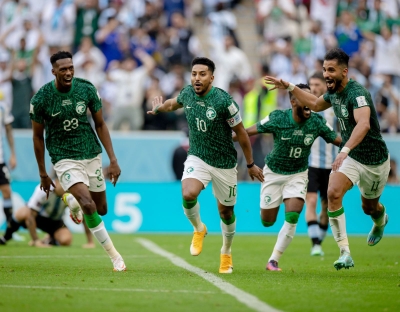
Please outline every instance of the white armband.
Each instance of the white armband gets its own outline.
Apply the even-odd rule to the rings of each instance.
[[[341,150],[341,152],[348,154],[349,154],[350,150],[351,152],[350,148],[346,147],[345,145]]]
[[[294,90],[295,86],[293,83],[289,83],[289,87],[288,85],[287,89],[290,93],[291,92]]]

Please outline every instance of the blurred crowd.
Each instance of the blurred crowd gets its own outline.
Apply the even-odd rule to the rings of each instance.
[[[0,0],[0,100],[10,108],[15,118],[14,128],[31,128],[28,113],[30,97],[44,84],[53,79],[49,57],[58,50],[72,51],[75,67],[75,76],[88,79],[97,87],[103,100],[105,119],[112,130],[182,130],[187,126],[182,112],[149,116],[145,114],[154,96],[175,97],[183,86],[190,83],[190,62],[194,56],[209,56],[216,62],[215,85],[229,91],[241,107],[245,126],[249,126],[273,110],[288,108],[290,103],[286,92],[268,91],[260,78],[267,74],[278,76],[295,83],[306,82],[308,77],[316,71],[321,71],[324,54],[331,47],[339,46],[351,56],[349,75],[368,88],[374,98],[383,132],[395,133],[400,132],[399,112],[400,96],[400,0],[255,0],[13,0]],[[257,60],[250,60],[244,51],[247,39],[239,36],[238,14],[250,9],[255,18],[249,21],[257,41]]]

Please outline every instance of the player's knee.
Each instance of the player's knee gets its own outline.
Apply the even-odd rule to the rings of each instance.
[[[89,199],[83,199],[82,197],[81,202],[81,207],[85,215],[86,214],[94,214],[92,213],[96,212],[96,206],[93,200]]]
[[[106,215],[108,211],[108,207],[106,203],[104,204],[100,205],[102,206],[97,206],[97,211],[100,216],[102,216]]]
[[[264,227],[270,227],[274,225],[275,221],[276,220],[272,221],[265,221],[262,219],[261,218],[261,222]]]
[[[16,221],[20,222],[24,221],[30,216],[31,212],[29,208],[27,207],[21,207],[21,208],[15,211],[13,215],[13,217]]]
[[[183,199],[186,201],[192,201],[196,200],[197,196],[197,194],[196,193],[189,189],[183,189],[182,192]]]
[[[340,188],[335,186],[329,186],[328,191],[327,193],[329,202],[334,202],[341,199],[342,195],[342,192]]]
[[[297,224],[299,217],[300,214],[297,212],[286,212],[285,215],[285,221],[291,224]]]
[[[219,212],[220,216],[220,218],[226,220],[230,220],[232,218],[233,214],[233,210],[224,210]]]
[[[364,212],[366,215],[370,215],[373,214],[376,209],[376,207],[375,207],[369,203],[362,202],[362,208]]]

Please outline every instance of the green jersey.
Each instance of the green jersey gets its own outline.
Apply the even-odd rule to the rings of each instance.
[[[66,93],[61,93],[56,89],[54,81],[45,84],[34,96],[31,101],[30,110],[30,118],[34,121],[45,125],[45,143],[53,164],[63,159],[70,159],[77,160],[90,159],[95,157],[102,152],[101,146],[98,139],[87,118],[87,107],[93,115],[102,108],[101,100],[95,87],[89,81],[78,78],[73,78],[72,85],[70,91]]]
[[[316,138],[320,136],[328,143],[332,143],[335,139],[337,135],[332,128],[321,115],[312,112],[310,118],[301,123],[297,123],[293,118],[292,113],[292,109],[286,110],[276,110],[256,124],[258,133],[272,133],[274,138],[274,146],[272,151],[265,157],[265,162],[270,169],[274,172],[280,174],[288,175],[302,172],[308,169],[308,160],[313,142]]]
[[[198,157],[211,166],[218,168],[227,169],[235,167],[237,162],[237,154],[233,144],[231,127],[234,127],[242,121],[239,111],[239,107],[228,93],[219,88],[213,87],[206,96],[202,97],[197,96],[193,87],[190,85],[182,89],[177,99],[178,103],[183,106],[188,123],[189,131],[189,149],[188,154],[193,155]]]
[[[340,147],[341,148],[347,143],[357,123],[354,118],[354,110],[367,106],[370,108],[370,129],[360,144],[350,151],[349,156],[361,163],[365,165],[379,165],[388,159],[388,150],[380,132],[380,128],[376,112],[370,93],[361,85],[355,81],[350,79],[343,91],[334,94],[326,93],[323,97],[325,101],[331,104],[339,121],[341,129],[342,143]]]

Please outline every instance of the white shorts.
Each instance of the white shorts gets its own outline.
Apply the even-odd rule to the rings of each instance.
[[[390,169],[390,155],[385,162],[379,165],[364,165],[359,162],[348,156],[344,160],[338,171],[346,175],[351,181],[355,186],[357,183],[362,196],[367,199],[373,199],[379,197],[382,193],[385,186],[387,182],[388,176]]]
[[[64,159],[59,161],[54,165],[54,169],[58,177],[60,183],[64,190],[66,191],[72,186],[77,183],[81,182],[88,186],[89,191],[96,192],[100,192],[105,191],[106,187],[105,181],[102,169],[102,162],[101,153],[97,157],[90,159],[82,160],[78,160]]]
[[[274,173],[266,164],[263,169],[264,181],[261,185],[260,200],[260,209],[269,209],[278,207],[285,199],[290,198],[302,198],[304,201],[306,196],[308,183],[308,169],[302,172],[294,174],[288,175]]]
[[[188,178],[193,178],[198,180],[203,183],[205,189],[210,181],[212,181],[212,187],[214,196],[218,199],[221,204],[227,206],[232,206],[236,204],[237,192],[237,172],[236,167],[229,169],[221,169],[209,165],[199,158],[190,154],[184,164],[184,170],[182,178],[182,181]]]

